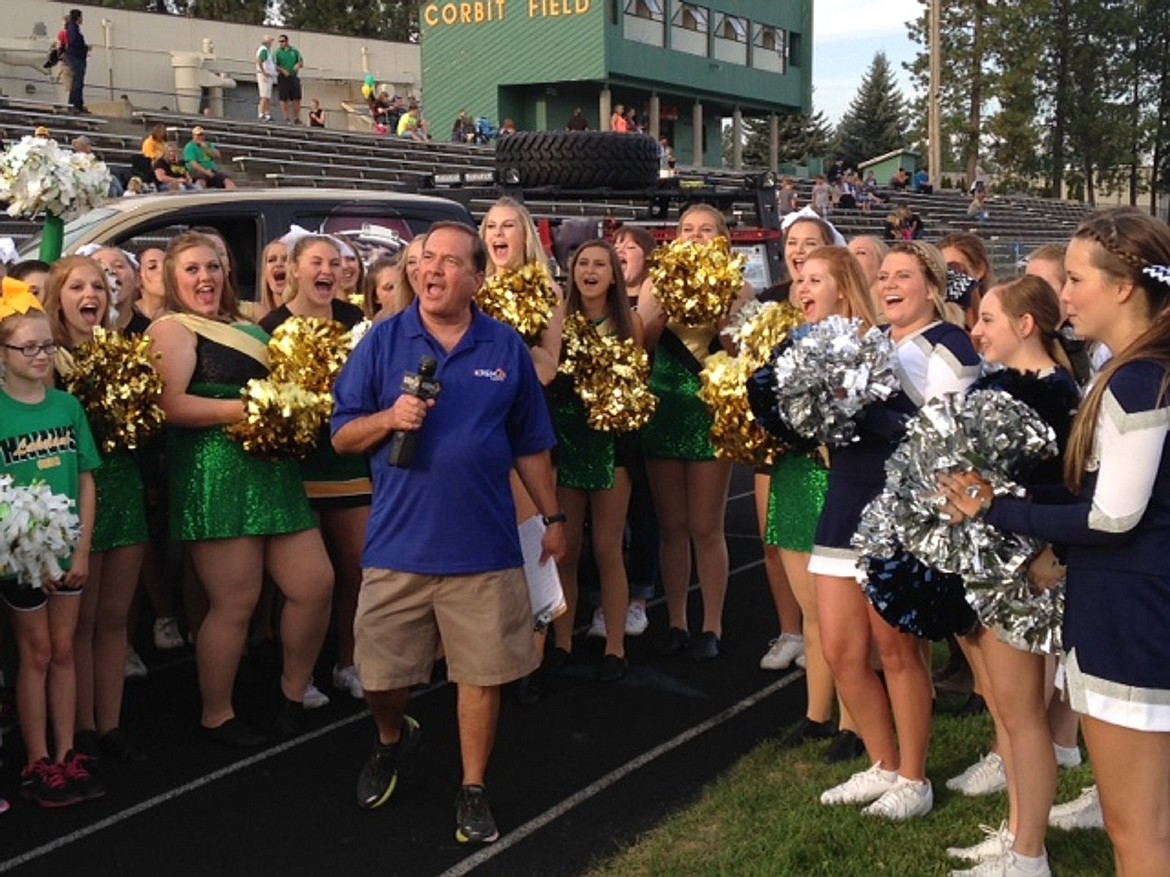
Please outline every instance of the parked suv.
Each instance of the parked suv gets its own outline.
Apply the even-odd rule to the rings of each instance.
[[[295,225],[340,237],[354,245],[368,261],[382,252],[395,252],[439,219],[475,225],[469,211],[461,204],[442,198],[405,194],[346,190],[281,188],[153,195],[114,200],[66,224],[63,253],[69,255],[85,244],[115,245],[134,252],[150,246],[165,247],[173,237],[196,226],[214,227],[223,235],[233,254],[237,287],[243,298],[254,299],[263,247]],[[35,258],[40,244],[39,235],[26,244],[22,255]]]

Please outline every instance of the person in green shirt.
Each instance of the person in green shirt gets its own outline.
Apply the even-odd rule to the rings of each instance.
[[[304,65],[303,58],[299,51],[290,45],[287,35],[281,34],[278,39],[278,46],[275,56],[278,78],[277,82],[278,94],[282,116],[285,122],[301,123],[300,115],[302,96],[302,89],[298,74]]]
[[[27,285],[5,278],[0,299],[0,366],[6,376],[0,390],[0,475],[10,475],[18,487],[39,482],[75,502],[80,522],[80,535],[71,557],[60,565],[67,570],[55,581],[23,582],[13,575],[0,575],[0,597],[7,606],[21,659],[17,682],[21,729],[28,762],[21,772],[21,794],[44,807],[62,807],[104,794],[104,789],[87,768],[88,757],[73,752],[75,720],[73,642],[81,606],[80,593],[88,578],[90,545],[95,520],[96,494],[92,473],[101,462],[81,404],[68,394],[45,386],[53,370],[55,345],[49,320]],[[54,746],[51,754],[49,744],[50,720]]]
[[[183,157],[188,173],[195,184],[207,188],[235,189],[236,185],[227,175],[217,169],[216,162],[222,156],[217,147],[207,139],[204,128],[197,126],[192,129],[192,139],[184,146]]]

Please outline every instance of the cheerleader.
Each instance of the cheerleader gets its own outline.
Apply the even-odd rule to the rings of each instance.
[[[972,232],[954,232],[944,236],[937,245],[949,269],[961,272],[977,281],[978,285],[964,301],[958,302],[964,310],[965,321],[968,328],[972,328],[979,319],[981,298],[996,281],[995,273],[982,238]]]
[[[731,461],[718,459],[710,440],[711,416],[699,396],[701,362],[719,347],[718,326],[687,327],[670,321],[651,290],[638,301],[638,312],[644,324],[647,349],[655,354],[650,385],[659,402],[655,416],[643,430],[642,442],[661,532],[660,554],[662,577],[669,614],[669,629],[661,652],[672,655],[689,647],[697,661],[718,658],[721,649],[722,617],[729,570],[724,518],[732,468]],[[696,204],[685,210],[678,222],[677,239],[707,244],[720,236],[731,239],[723,214],[709,205]],[[687,620],[687,592],[691,580],[691,544],[693,543],[703,605],[701,633],[692,646]],[[752,298],[752,288],[745,284],[739,303]]]
[[[1057,764],[1047,717],[1045,654],[1021,649],[1020,644],[1002,639],[998,628],[982,625],[966,638],[970,656],[996,727],[997,753],[1005,774],[1009,801],[1009,818],[1000,830],[973,847],[948,849],[952,857],[978,863],[1011,855],[1025,874],[1048,874],[1044,841],[1048,814],[1055,793]],[[971,389],[1000,388],[1033,407],[1055,431],[1058,446],[1063,452],[1080,395],[1057,338],[1061,312],[1056,295],[1042,278],[1027,276],[991,289],[981,301],[980,318],[971,335],[986,362],[1006,367],[978,380]],[[1030,485],[1060,484],[1059,460],[1019,477]],[[1057,561],[1049,550],[1037,558],[1047,583],[1052,584],[1048,573]],[[982,612],[979,621],[991,624]]]
[[[213,240],[196,232],[176,237],[168,249],[164,272],[169,314],[153,322],[149,332],[160,355],[156,364],[165,385],[161,401],[170,429],[167,458],[171,473],[170,514],[173,537],[186,543],[211,605],[196,641],[196,661],[202,702],[201,725],[207,738],[230,747],[255,747],[265,738],[238,718],[232,704],[232,689],[265,570],[270,574],[286,598],[281,618],[282,671],[280,684],[284,699],[276,729],[283,734],[294,732],[301,722],[302,701],[328,625],[332,571],[295,462],[273,463],[248,454],[224,429],[245,416],[240,390],[249,379],[267,376],[267,335],[258,327],[242,321]]]
[[[627,636],[640,636],[648,629],[647,603],[654,595],[659,572],[659,530],[640,440],[631,449],[635,456],[626,469],[631,479],[631,493],[627,518],[629,541],[627,551],[630,592],[625,631]],[[615,233],[613,242],[620,261],[630,307],[636,314],[638,301],[642,295],[651,293],[653,282],[649,275],[650,257],[656,246],[653,235],[644,228],[637,226],[624,226]],[[590,635],[602,637],[606,634],[604,612],[598,606],[589,631]]]
[[[118,449],[102,453],[102,466],[94,472],[97,508],[88,583],[82,595],[75,645],[77,676],[77,718],[76,749],[95,759],[102,751],[125,761],[143,761],[147,755],[119,729],[129,642],[128,622],[148,537],[145,489],[139,464],[130,450]],[[67,379],[73,369],[73,350],[92,339],[94,329],[106,325],[110,307],[109,289],[101,266],[93,259],[75,256],[59,260],[51,269],[45,302],[58,349],[54,364],[59,379]]]
[[[523,206],[511,198],[504,197],[497,200],[485,215],[480,225],[480,235],[488,249],[487,277],[521,269],[526,265],[538,264],[548,271],[551,283],[552,266],[531,216]],[[559,362],[565,308],[562,303],[554,307],[549,324],[534,345],[530,344],[529,349],[538,378],[543,386],[549,386],[556,376]],[[535,502],[528,493],[514,469],[509,477],[519,527],[540,514]],[[570,659],[573,647],[571,637],[558,638],[544,669],[557,673]],[[517,696],[522,703],[533,703],[540,698],[539,675],[534,672],[520,681]],[[419,268],[411,262],[408,248],[404,277],[417,296]],[[534,645],[539,655],[545,651],[544,633],[540,632],[535,635]],[[558,300],[562,298],[560,289],[554,285]],[[419,244],[418,252],[421,258],[423,244]],[[526,557],[526,564],[536,558]]]
[[[138,334],[144,332],[150,321],[134,307],[139,299],[138,276],[138,266],[133,257],[118,247],[106,246],[94,250],[91,255],[116,282],[117,289],[110,291],[118,293],[110,300],[111,328],[127,333]]]
[[[339,281],[334,291],[335,297],[352,302],[363,293],[365,282],[365,267],[356,250],[346,241],[338,237],[333,238],[341,254],[341,268],[339,274]]]
[[[933,694],[921,641],[888,625],[867,601],[856,580],[857,554],[850,546],[864,506],[879,493],[884,483],[884,464],[903,434],[906,419],[919,405],[946,392],[963,392],[978,374],[978,358],[958,317],[945,303],[946,266],[935,247],[910,241],[892,245],[879,273],[881,303],[895,347],[902,390],[885,402],[872,402],[859,417],[858,442],[834,449],[825,507],[817,529],[810,567],[815,577],[823,646],[841,697],[859,727],[872,767],[821,794],[822,804],[867,804],[864,813],[898,821],[924,815],[933,807],[933,792],[925,773]],[[878,643],[889,699],[870,663],[871,642]],[[897,743],[889,716],[891,706],[897,728]]]
[[[361,580],[361,560],[372,492],[368,459],[363,455],[339,455],[333,448],[325,427],[316,447],[300,464],[306,490],[323,538],[335,566],[335,628],[338,641],[338,661],[331,674],[334,687],[362,700],[364,693],[353,659],[354,642],[353,623]],[[284,303],[261,320],[260,327],[270,334],[292,317],[333,321],[350,330],[365,318],[361,308],[337,297],[334,291],[343,268],[341,251],[335,238],[305,234],[292,247],[290,276]],[[307,689],[305,698],[314,697]]]
[[[284,299],[288,284],[289,247],[283,239],[277,239],[272,241],[264,248],[261,259],[263,268],[261,290],[258,302],[255,309],[257,319],[261,319],[284,304]]]
[[[162,272],[165,250],[149,246],[141,251],[138,258],[139,266],[138,283],[140,294],[134,305],[135,309],[148,321],[153,320],[165,307],[165,292],[163,287]]]
[[[1164,559],[1170,520],[1170,450],[1165,441],[1170,422],[1166,393],[1170,375],[1170,323],[1164,318],[1170,299],[1170,229],[1162,222],[1128,207],[1094,213],[1077,228],[1066,254],[1067,280],[1062,295],[1070,321],[1080,337],[1106,345],[1115,355],[1097,377],[1074,422],[1065,461],[1065,478],[1074,500],[1052,505],[1045,496],[995,499],[988,485],[972,474],[942,481],[955,518],[978,517],[1001,529],[1068,545],[1064,637],[1067,696],[1082,718],[1082,728],[1095,771],[1106,828],[1114,845],[1117,874],[1123,877],[1150,877],[1170,873],[1170,643],[1170,580]],[[1031,874],[1010,862],[1005,874]]]
[[[819,451],[800,453],[794,451],[780,457],[772,473],[771,498],[768,511],[767,542],[778,545],[786,572],[802,608],[808,705],[805,719],[785,740],[790,744],[836,736],[825,760],[831,763],[852,759],[863,754],[856,726],[842,703],[839,727],[834,729],[832,721],[834,688],[833,677],[823,651],[814,578],[808,567],[830,475]],[[861,319],[863,331],[874,325],[876,320],[869,302],[868,287],[858,261],[840,246],[823,246],[802,254],[800,280],[794,293],[807,323],[815,323],[833,315]],[[820,220],[803,220],[793,225],[794,229],[811,222],[822,224]]]
[[[795,527],[799,518],[812,530],[820,513],[826,481],[823,466],[819,471],[809,466],[810,458],[801,456],[800,460],[779,458],[773,470],[757,469],[753,480],[757,518],[764,549],[765,571],[781,629],[760,661],[760,668],[766,670],[785,670],[797,659],[807,667],[808,644],[805,640],[804,612],[813,599],[811,578],[807,574],[808,552],[811,548],[811,535],[807,541],[791,532],[783,541],[776,527],[780,517],[786,517],[789,527]],[[834,228],[810,211],[791,215],[796,218],[784,228],[783,249],[789,279],[760,293],[759,300],[798,303],[796,292],[805,260],[812,251],[835,243],[838,236]],[[805,676],[809,691],[809,704],[806,719],[789,742],[799,743],[807,736],[831,736],[832,679],[821,659],[822,674],[815,668]]]
[[[571,641],[578,596],[578,572],[586,514],[590,513],[592,551],[600,579],[601,605],[606,631],[604,656],[598,673],[599,681],[616,681],[625,675],[628,665],[625,655],[624,639],[629,600],[629,587],[622,551],[624,529],[631,491],[629,446],[637,437],[590,429],[585,406],[574,391],[570,375],[558,375],[551,389],[553,419],[558,441],[557,491],[559,506],[567,516],[565,527],[567,550],[558,567],[568,609],[553,622],[557,643]],[[583,243],[571,260],[565,314],[583,314],[602,336],[643,343],[640,319],[630,309],[618,256],[607,242]]]

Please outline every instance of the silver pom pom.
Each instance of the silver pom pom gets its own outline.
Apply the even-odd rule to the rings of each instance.
[[[782,420],[799,436],[830,445],[844,445],[856,441],[856,416],[871,402],[888,399],[901,387],[893,367],[894,347],[887,335],[874,327],[862,334],[860,320],[832,316],[807,328],[776,360],[774,366],[777,383],[778,412]]]

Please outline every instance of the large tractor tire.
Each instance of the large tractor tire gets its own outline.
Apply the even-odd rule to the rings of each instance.
[[[496,164],[498,178],[503,182],[518,185],[524,188],[557,187],[576,189],[608,188],[615,189],[635,189],[653,186],[658,178],[659,162],[658,145],[647,135],[598,132],[522,132],[497,139]]]

